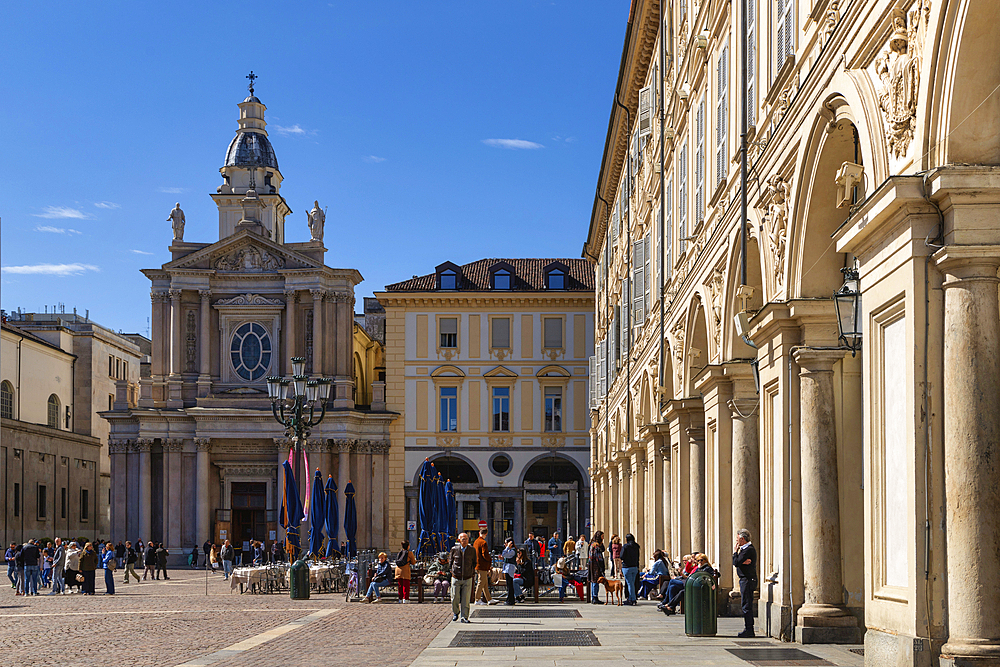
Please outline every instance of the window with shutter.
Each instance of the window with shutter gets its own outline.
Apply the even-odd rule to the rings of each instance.
[[[664,284],[668,283],[671,277],[673,264],[672,253],[673,223],[673,186],[672,179],[667,179],[666,184],[665,206],[666,216],[666,221],[664,226],[665,234],[665,265]]]
[[[775,72],[779,71],[784,64],[787,57],[794,53],[794,0],[777,0],[776,43],[776,59]]]
[[[686,252],[687,222],[688,196],[688,142],[686,136],[680,152],[679,165],[678,204],[678,216],[679,232],[678,230],[679,250],[681,256]]]
[[[602,340],[598,346],[599,385],[598,390],[598,396],[599,400],[603,400],[604,395],[606,394],[607,376],[606,349],[606,340]]]
[[[635,176],[638,170],[639,135],[638,127],[632,135],[631,148],[631,170],[628,176],[628,187],[627,191],[629,196],[634,192]],[[624,205],[627,207],[629,204],[627,198]]]
[[[660,288],[662,284],[663,268],[663,258],[665,249],[664,244],[664,238],[666,234],[666,229],[660,224],[662,217],[661,213],[658,209],[657,214],[656,236],[657,242],[654,244],[653,251],[655,258],[655,277],[651,289],[653,296],[653,304],[661,297]]]
[[[620,307],[622,315],[620,319],[621,325],[620,335],[621,339],[620,343],[622,363],[624,366],[624,360],[629,353],[630,344],[629,327],[629,322],[630,318],[628,314],[630,306],[630,281],[626,280],[624,283],[624,288]]]
[[[616,205],[613,210],[612,217],[612,243],[616,245],[619,234],[619,206],[617,206],[617,200]]]
[[[756,0],[745,0],[747,4],[747,44],[746,48],[747,66],[747,121],[748,127],[755,126],[756,110],[755,86],[756,68],[756,28],[755,24],[756,18]]]
[[[725,179],[727,172],[727,154],[728,92],[728,39],[720,52],[717,65],[717,113],[716,180],[716,187]]]
[[[632,288],[633,312],[633,326],[637,327],[641,325],[644,319],[643,297],[645,293],[644,290],[644,245],[641,239],[633,243],[633,284]]]
[[[589,356],[589,389],[590,407],[592,410],[597,408],[597,360],[596,356]]]
[[[651,132],[652,126],[652,87],[645,87],[640,90],[639,95],[638,128],[638,133],[640,137],[648,136]]]
[[[647,232],[644,243],[644,248],[643,255],[645,264],[644,269],[644,279],[642,296],[643,306],[643,322],[650,308],[651,282],[651,267],[652,265],[651,250],[652,237],[651,232]]]
[[[563,348],[563,319],[556,317],[548,317],[543,318],[544,348]]]
[[[694,219],[696,226],[704,219],[705,193],[705,101],[703,97],[698,104],[696,116],[696,143],[695,166],[695,206]]]
[[[503,348],[510,348],[510,319],[505,317],[491,318],[491,347],[496,349]]]
[[[442,318],[439,320],[440,334],[440,348],[453,348],[457,347],[457,343],[458,323],[457,318]]]

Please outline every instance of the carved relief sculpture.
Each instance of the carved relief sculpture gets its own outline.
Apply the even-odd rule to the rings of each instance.
[[[888,145],[894,157],[900,158],[906,153],[915,131],[922,47],[927,23],[929,19],[930,0],[917,0],[909,14],[898,8],[893,11],[892,29],[886,50],[875,59],[874,69],[881,83],[879,94],[879,103],[885,119]]]
[[[256,294],[247,293],[227,299],[222,299],[216,302],[215,306],[267,306],[284,305],[282,301],[278,299],[272,299]]]
[[[766,233],[773,262],[772,266],[777,288],[781,288],[783,284],[784,264],[786,250],[787,232],[787,222],[790,192],[790,183],[781,175],[776,175],[767,181],[763,218],[761,231]]]
[[[313,345],[314,313],[313,309],[308,309],[305,314],[305,354],[308,372],[312,374]]]
[[[186,344],[185,348],[186,368],[186,372],[194,372],[196,368],[196,356],[197,352],[196,345],[196,316],[194,310],[188,310],[186,321]]]
[[[222,257],[215,262],[215,268],[220,271],[240,271],[244,272],[267,271],[279,269],[285,266],[284,259],[274,256],[266,250],[257,248],[253,246],[247,246]]]
[[[724,275],[721,268],[716,268],[713,272],[708,282],[708,287],[710,294],[711,310],[712,310],[714,325],[714,337],[717,349],[721,342],[723,297],[724,283]]]
[[[322,242],[324,233],[325,217],[325,212],[319,208],[318,200],[314,202],[314,206],[312,210],[306,212],[308,224],[312,241],[318,241]]]
[[[822,23],[822,42],[824,46],[828,42],[840,20],[839,0],[831,0],[829,7],[828,7]]]
[[[185,222],[185,216],[178,201],[169,214],[167,220],[171,222],[173,233],[173,239],[177,241],[182,241],[183,237]]]
[[[685,334],[683,326],[684,317],[682,316],[672,331],[674,358],[675,356],[675,366],[676,383],[675,387],[680,387],[683,380],[683,368],[684,344]]]

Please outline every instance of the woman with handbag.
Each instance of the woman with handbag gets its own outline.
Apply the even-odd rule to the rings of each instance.
[[[64,581],[66,589],[76,588],[79,592],[81,589],[81,582],[79,570],[79,562],[82,551],[75,540],[69,540],[66,550],[66,562],[64,572]]]
[[[115,548],[113,544],[108,541],[102,558],[104,569],[104,577],[106,589],[106,595],[115,595],[114,574],[117,568],[117,557]]]
[[[598,579],[604,577],[606,569],[604,538],[603,531],[597,531],[594,535],[589,549],[588,562],[588,579],[591,585],[591,604],[605,604],[600,601]]]
[[[371,582],[364,598],[360,602],[367,603],[376,603],[380,601],[380,589],[390,583],[392,574],[386,553],[381,551],[378,555],[378,560],[375,565],[375,571]]]
[[[409,603],[409,595],[411,575],[411,565],[416,565],[416,560],[414,555],[409,549],[409,542],[405,540],[401,544],[401,551],[397,555],[395,563],[395,577],[397,581],[399,597],[399,603]]]
[[[82,593],[85,595],[95,595],[95,572],[98,566],[98,555],[92,543],[87,542],[80,556],[79,563],[79,575],[82,576]],[[79,576],[76,580],[80,581]]]

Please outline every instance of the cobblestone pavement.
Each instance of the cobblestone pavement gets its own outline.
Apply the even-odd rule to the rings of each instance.
[[[451,617],[449,605],[364,605],[345,602],[342,594],[313,594],[309,600],[293,601],[286,595],[238,595],[220,575],[209,575],[207,585],[204,571],[174,570],[169,581],[149,581],[124,585],[116,579],[116,596],[46,595],[19,598],[9,586],[0,587],[0,667],[30,664],[72,666],[96,663],[171,666],[198,659],[326,609],[324,614],[275,638],[262,637],[258,646],[210,664],[221,665],[270,664],[295,665],[334,664],[370,665],[407,664],[434,638]],[[97,591],[103,591],[103,572],[98,570]]]

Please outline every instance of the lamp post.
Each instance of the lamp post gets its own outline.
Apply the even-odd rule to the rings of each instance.
[[[271,376],[267,378],[268,395],[271,401],[273,415],[276,421],[285,427],[285,435],[293,437],[294,454],[294,477],[301,488],[301,453],[305,438],[310,434],[309,429],[321,423],[324,418],[332,380],[328,378],[309,380],[304,373],[306,358],[294,356],[291,360],[292,370],[292,378],[286,378]],[[318,406],[320,412],[317,418],[315,413]]]
[[[839,290],[834,294],[839,334],[839,340],[852,351],[852,357],[861,348],[863,333],[862,308],[862,295],[860,289],[859,271],[857,267],[846,267],[841,270],[845,277],[845,281]]]

